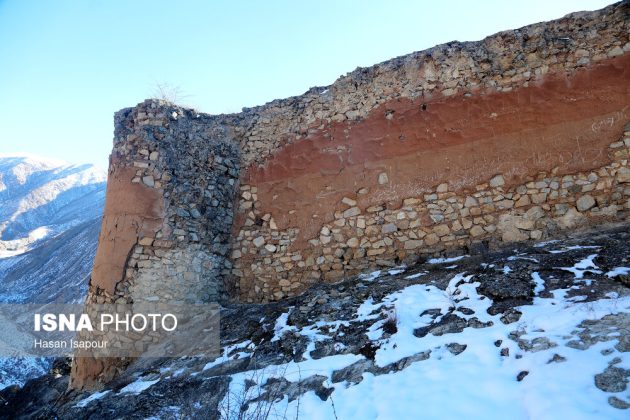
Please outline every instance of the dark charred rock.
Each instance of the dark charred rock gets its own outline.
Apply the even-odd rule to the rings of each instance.
[[[626,409],[630,408],[630,403],[615,396],[612,396],[608,398],[608,403],[612,406],[619,409]]]
[[[474,314],[474,311],[471,309],[464,307],[459,307],[455,310],[465,315],[470,315]]]
[[[481,322],[477,317],[473,317],[467,321],[467,326],[478,329],[481,328],[486,328],[491,326],[494,325],[493,321]]]
[[[440,309],[429,309],[424,311],[420,314],[421,317],[427,315],[435,319],[442,314]]]
[[[359,353],[364,356],[368,359],[370,360],[374,360],[375,358],[376,352],[380,346],[376,345],[375,344],[371,342],[367,342],[366,344],[359,349]]]
[[[515,270],[507,274],[492,273],[493,275],[485,277],[478,290],[482,294],[492,299],[494,304],[487,310],[489,314],[494,315],[501,313],[512,307],[531,303],[534,295],[533,291],[535,286],[531,278],[530,270],[517,271]],[[529,265],[529,262],[525,261],[523,265]]]

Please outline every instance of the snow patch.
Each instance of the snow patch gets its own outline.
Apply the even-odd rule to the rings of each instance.
[[[628,275],[630,272],[630,268],[628,267],[616,267],[606,273],[607,278],[608,277],[615,277],[621,275]]]
[[[564,253],[576,250],[585,249],[599,249],[602,247],[598,246],[585,246],[577,245],[575,246],[568,246],[561,248],[563,249],[555,250],[549,250],[548,252],[552,254]]]
[[[111,391],[109,390],[105,390],[105,391],[93,393],[88,397],[79,401],[74,407],[79,408],[84,408],[92,402],[100,399],[106,395]]]
[[[536,285],[534,291],[534,293],[536,296],[545,289],[545,285],[544,281],[540,276],[538,272],[534,272],[531,274],[533,281],[534,281]]]
[[[288,318],[290,312],[287,312],[280,315],[276,321],[274,328],[274,336],[271,341],[273,342],[277,341],[282,338],[282,337],[286,332],[295,331],[298,329],[294,326],[287,325]]]
[[[429,264],[442,264],[454,262],[458,261],[464,258],[468,257],[468,255],[464,255],[460,256],[447,258],[433,258],[426,261]]]
[[[368,273],[360,274],[358,278],[362,280],[368,281],[372,281],[379,277],[381,274],[381,270],[377,270],[370,273]]]
[[[572,267],[556,267],[559,269],[567,271],[573,273],[576,279],[582,279],[585,273],[601,274],[603,272],[597,268],[593,260],[599,255],[597,254],[591,254],[577,263]]]
[[[144,391],[158,382],[159,382],[160,378],[155,380],[151,380],[145,381],[138,380],[129,384],[120,390],[120,394],[130,393],[133,394],[138,394]]]
[[[400,266],[402,267],[396,267],[393,269],[388,270],[388,274],[391,276],[396,275],[402,273],[406,271],[406,267],[404,266]]]

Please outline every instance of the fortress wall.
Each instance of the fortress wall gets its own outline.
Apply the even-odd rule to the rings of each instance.
[[[412,260],[421,254],[433,254],[483,241],[499,242],[547,238],[565,226],[558,222],[583,194],[596,194],[602,204],[584,212],[583,223],[599,223],[613,212],[610,203],[624,210],[624,187],[615,180],[613,162],[624,166],[625,151],[611,152],[609,145],[623,139],[623,127],[630,119],[629,3],[621,3],[596,12],[572,14],[560,20],[500,33],[479,42],[454,42],[355,71],[324,88],[314,88],[302,96],[273,102],[262,107],[244,110],[250,125],[238,139],[242,147],[241,197],[234,226],[232,283],[239,299],[250,302],[276,300],[297,293],[317,281],[332,281],[369,269]],[[545,212],[528,231],[515,228],[505,221],[538,207]]]
[[[580,226],[627,218],[630,205],[630,3],[626,1],[595,12],[575,13],[559,20],[499,33],[478,42],[453,42],[348,73],[330,86],[313,88],[303,95],[276,101],[232,115],[208,115],[159,100],[150,100],[118,112],[102,229],[87,302],[131,302],[139,300],[194,302],[226,301],[265,302],[297,294],[313,283],[336,280],[373,269],[412,262],[423,256],[479,249],[489,245],[548,238]],[[90,387],[109,380],[129,361],[76,359],[73,366],[73,387]]]

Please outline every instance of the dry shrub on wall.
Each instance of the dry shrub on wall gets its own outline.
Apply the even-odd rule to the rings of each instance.
[[[190,98],[190,95],[186,94],[179,85],[173,85],[167,82],[155,82],[155,84],[150,95],[151,99],[156,99],[163,100],[182,107],[191,107],[181,102]]]

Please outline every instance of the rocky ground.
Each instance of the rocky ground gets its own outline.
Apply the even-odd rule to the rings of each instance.
[[[456,416],[519,418],[627,418],[630,405],[630,391],[627,386],[630,373],[630,233],[628,223],[593,232],[583,232],[564,239],[494,251],[478,249],[476,254],[429,260],[415,266],[389,268],[331,285],[320,285],[295,298],[264,305],[233,305],[222,309],[222,356],[213,361],[196,358],[139,360],[122,376],[98,393],[67,391],[68,364],[59,359],[50,374],[28,382],[23,388],[11,387],[0,392],[0,418],[299,418],[416,418],[419,412],[428,417],[452,418]]]

